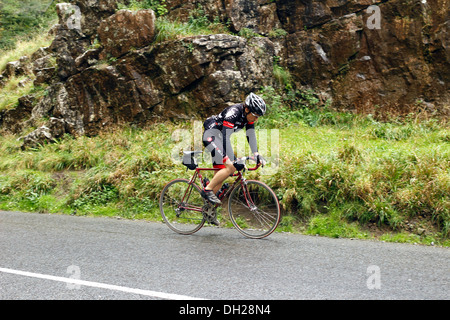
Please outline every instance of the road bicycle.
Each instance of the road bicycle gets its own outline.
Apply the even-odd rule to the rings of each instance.
[[[218,210],[221,206],[226,207],[232,224],[240,233],[249,238],[258,239],[266,237],[276,229],[280,220],[280,206],[276,195],[272,189],[264,183],[256,180],[247,180],[244,176],[245,169],[232,175],[236,179],[230,184],[224,184],[218,194],[218,198],[222,201],[222,205],[218,204],[214,205],[210,203],[201,196],[201,188],[206,186],[209,180],[201,174],[205,171],[216,171],[221,169],[213,168],[199,168],[195,160],[195,155],[203,151],[184,151],[183,164],[195,172],[190,180],[181,178],[170,181],[162,190],[159,202],[160,212],[164,221],[170,229],[178,233],[186,235],[192,234],[201,229],[206,222],[210,222],[217,217]],[[258,163],[252,168],[245,168],[249,171],[257,170],[262,164]],[[221,224],[226,224],[226,215],[221,215]],[[252,157],[243,157],[240,161],[252,160]]]

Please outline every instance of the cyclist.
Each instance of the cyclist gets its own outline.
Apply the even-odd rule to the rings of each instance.
[[[247,139],[253,154],[258,164],[262,162],[264,165],[265,161],[259,154],[258,151],[254,125],[258,118],[266,113],[266,104],[262,98],[251,92],[246,98],[244,103],[240,103],[226,108],[220,114],[209,117],[204,123],[203,143],[206,149],[211,152],[212,159],[214,168],[221,168],[215,174],[208,185],[202,191],[202,197],[214,204],[220,204],[221,202],[216,195],[226,178],[233,174],[236,170],[241,171],[245,165],[235,158],[230,139],[231,134],[240,130],[245,127]]]

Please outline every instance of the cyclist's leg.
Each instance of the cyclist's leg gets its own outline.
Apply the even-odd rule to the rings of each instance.
[[[213,168],[219,169],[223,169],[226,168],[224,164],[217,164],[213,163]],[[220,185],[217,186],[211,189],[213,190],[216,195],[217,193],[220,189]],[[216,170],[218,171],[214,171],[213,178],[217,175],[218,172],[220,172],[220,170]]]
[[[213,167],[221,170],[216,171],[213,178],[205,189],[207,191],[213,191],[215,195],[220,189],[223,183],[228,177],[234,173],[236,169],[233,164],[225,154],[221,147],[220,143],[216,143],[216,140],[214,136],[210,137],[205,137],[205,132],[203,142],[206,149],[211,152]]]
[[[215,136],[210,134],[207,129],[203,135],[203,142],[205,149],[210,152],[212,157],[213,167],[220,168],[221,170],[216,171],[213,178],[210,182],[204,189],[202,192],[202,196],[210,202],[214,204],[219,204],[222,202],[217,198],[216,194],[221,186],[221,182],[219,185],[217,182],[217,177],[216,179],[217,174],[225,169],[223,162],[223,155],[222,157],[223,152],[219,146],[215,142]],[[211,183],[212,180],[214,183],[212,186]]]
[[[212,190],[216,194],[219,190],[221,187],[223,183],[230,175],[234,173],[236,169],[235,168],[232,162],[227,158],[224,164],[221,164],[221,170],[218,170],[208,185],[205,189],[208,190]]]

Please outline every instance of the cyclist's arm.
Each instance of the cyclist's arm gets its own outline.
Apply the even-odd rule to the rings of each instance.
[[[253,123],[248,123],[246,126],[246,132],[247,140],[251,149],[252,153],[254,154],[258,152],[258,149],[256,137],[254,123],[252,122]]]
[[[232,132],[233,134],[234,123],[228,121],[224,121],[223,123],[222,130],[222,134],[223,140],[222,144],[224,149],[224,161],[228,158],[231,162],[235,161],[235,158],[233,149],[231,143],[231,139],[230,139]]]

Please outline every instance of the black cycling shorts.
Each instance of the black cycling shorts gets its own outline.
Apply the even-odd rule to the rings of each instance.
[[[207,119],[204,124],[205,130],[203,134],[203,144],[207,150],[211,153],[213,168],[225,168],[224,162],[229,158],[225,154],[222,142],[222,135],[219,130],[215,128],[215,119]]]

